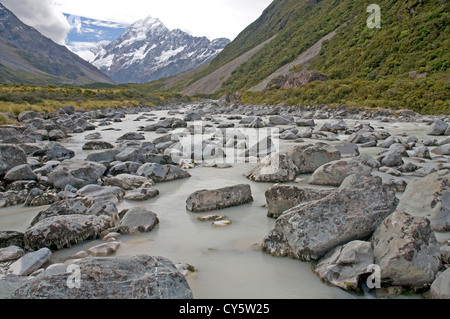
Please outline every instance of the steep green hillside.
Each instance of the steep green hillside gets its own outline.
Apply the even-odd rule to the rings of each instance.
[[[190,84],[211,73],[255,46],[277,34],[277,37],[246,62],[236,69],[215,95],[217,97],[227,93],[239,92],[246,101],[272,101],[285,102],[280,96],[289,96],[290,103],[356,103],[371,106],[388,106],[394,108],[410,108],[423,113],[428,112],[450,113],[449,97],[450,39],[449,25],[450,21],[450,3],[446,0],[380,0],[376,1],[348,0],[275,0],[264,12],[261,17],[241,33],[208,67],[184,82]],[[260,93],[246,92],[282,66],[292,61],[321,38],[344,24],[331,40],[325,41],[319,56],[308,68],[321,71],[330,77],[328,84],[312,84],[300,89],[291,89],[286,92],[275,91]],[[366,22],[370,14],[366,8],[372,3],[377,3],[381,9],[381,28],[368,29]],[[410,78],[412,70],[419,74],[426,72],[426,78]]]

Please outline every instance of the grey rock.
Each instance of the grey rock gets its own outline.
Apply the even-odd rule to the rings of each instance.
[[[132,141],[136,141],[145,140],[145,136],[144,136],[141,134],[134,132],[129,132],[131,133],[127,133],[118,138],[118,141],[124,141],[122,140]]]
[[[68,137],[66,133],[59,129],[53,129],[55,130],[51,130],[48,135],[50,141],[57,141]]]
[[[98,237],[101,232],[109,228],[113,227],[115,223],[109,218],[105,216],[82,215],[77,214],[73,215],[68,215],[45,218],[31,227],[25,232],[24,237],[25,249],[34,250],[44,247],[48,247],[52,249],[61,249],[65,247],[71,247],[72,244],[77,244],[89,239],[94,239]]]
[[[342,143],[338,143],[332,146],[339,151],[340,155],[342,158],[355,157],[360,155],[359,148],[355,143],[344,142]]]
[[[319,200],[301,204],[283,213],[276,221],[275,228],[264,238],[262,246],[263,250],[272,255],[281,257],[286,256],[306,261],[318,259],[335,247],[356,240],[362,240],[370,236],[383,221],[388,216],[394,211],[398,203],[395,193],[383,186],[380,177],[367,177],[359,179],[359,183],[350,188],[342,188]]]
[[[125,191],[119,187],[113,186],[103,186],[92,184],[91,185],[87,185],[80,189],[76,193],[77,195],[83,197],[83,201],[88,205],[92,205],[98,202],[105,201],[109,201],[114,203],[118,203],[124,195]]]
[[[408,154],[413,157],[415,157],[427,159],[431,159],[431,157],[430,150],[425,146],[418,146],[420,147],[416,147],[413,152],[409,153]]]
[[[146,177],[152,180],[157,183],[164,182],[191,177],[191,174],[183,170],[176,166],[172,165],[163,165],[155,163],[148,163],[141,166],[136,173],[137,175]]]
[[[0,248],[0,263],[2,263],[8,261],[15,260],[21,258],[25,253],[23,249],[17,246],[11,246],[4,248]]]
[[[17,246],[21,248],[25,247],[24,246],[24,234],[20,232],[14,231],[0,231],[0,248],[5,248],[11,246]]]
[[[6,172],[4,179],[11,182],[13,181],[26,180],[37,180],[37,176],[36,175],[28,164],[22,164],[24,165],[19,165],[12,168]]]
[[[289,120],[281,116],[272,116],[268,118],[270,124],[275,125],[288,125],[293,123]]]
[[[134,234],[149,232],[159,223],[159,219],[155,213],[143,207],[134,207],[127,212],[122,219],[119,228],[120,233],[133,235]]]
[[[371,176],[372,168],[365,157],[356,157],[358,158],[343,159],[325,164],[315,170],[311,177],[309,181],[310,184],[317,185],[340,186],[344,179],[349,176],[355,174],[363,176]]]
[[[132,191],[127,192],[125,196],[124,197],[125,200],[136,201],[144,201],[155,197],[159,195],[159,190],[156,189],[143,187],[143,188],[136,189]]]
[[[248,172],[243,175],[253,181],[258,182],[269,182],[273,183],[286,182],[293,181],[297,175],[298,168],[288,155],[284,153],[277,153],[277,152],[266,156]]]
[[[428,129],[427,132],[428,135],[435,136],[444,135],[446,131],[449,126],[448,123],[445,122],[441,120],[435,120]]]
[[[314,145],[302,145],[296,146],[287,151],[287,155],[294,163],[298,168],[298,173],[304,173],[302,174],[312,173],[318,168],[323,165],[327,163],[341,159],[340,152],[335,148],[327,144],[323,143],[318,143]]]
[[[249,128],[253,128],[257,129],[260,128],[264,128],[265,126],[265,125],[261,118],[257,117],[249,124]]]
[[[108,173],[111,175],[130,174],[132,174],[136,173],[139,168],[142,164],[140,163],[130,161],[126,161],[126,162],[116,164],[109,169]]]
[[[345,290],[358,291],[358,287],[361,280],[364,276],[369,273],[369,266],[374,265],[374,254],[371,242],[359,241],[353,241],[345,245],[337,247],[323,258],[318,264],[314,270],[319,276],[323,280],[333,285]]]
[[[83,145],[82,149],[85,150],[104,150],[113,149],[114,147],[112,144],[104,141],[90,141]]]
[[[186,209],[192,212],[203,212],[222,209],[229,207],[237,206],[249,203],[253,201],[250,185],[238,185],[212,190],[200,190],[190,195],[186,202]]]
[[[415,216],[428,218],[431,222],[432,226],[435,231],[450,231],[450,170],[442,170],[430,174],[425,177],[415,179],[409,182],[402,197],[401,197],[398,209],[406,212],[411,215]]]
[[[431,152],[438,155],[450,155],[450,144],[445,144],[441,146],[433,149]]]
[[[440,267],[440,257],[439,247],[436,237],[428,219],[419,217],[414,217],[404,212],[398,210],[383,221],[374,233],[371,239],[374,249],[375,264],[381,267],[382,282],[388,282],[392,285],[397,286],[420,287],[424,285],[429,284],[433,281]]]
[[[114,186],[119,187],[125,190],[131,190],[139,188],[144,186],[149,187],[153,186],[154,182],[150,179],[146,177],[133,175],[129,174],[121,174],[109,177],[105,177],[103,180],[105,186]]]
[[[38,213],[31,222],[30,227],[41,221],[45,219],[50,217],[67,215],[80,214],[86,214],[88,207],[84,204],[82,200],[78,199],[66,199],[52,204],[49,208]]]
[[[89,254],[95,257],[106,257],[115,254],[117,250],[120,246],[120,242],[107,242],[109,243],[105,243],[97,245],[93,247],[92,247],[88,250]]]
[[[266,201],[268,209],[267,216],[271,218],[277,218],[286,211],[294,207],[304,203],[324,198],[333,192],[333,190],[322,190],[310,188],[300,188],[295,186],[291,186],[276,184],[268,189],[265,193]]]
[[[400,177],[394,176],[390,174],[386,173],[376,172],[376,171],[371,174],[374,176],[378,176],[382,178],[382,183],[393,191],[396,192],[404,192],[407,186],[407,184],[406,180]]]
[[[27,276],[29,275],[44,265],[50,258],[52,254],[48,248],[42,248],[37,251],[29,253],[25,255],[9,266],[9,270],[13,275],[22,276]]]
[[[75,156],[75,152],[74,151],[60,145],[56,144],[57,145],[50,146],[50,148],[49,149],[44,151],[45,154],[43,158],[45,162],[49,161],[53,161],[55,160],[59,161],[68,160],[74,157]]]
[[[99,132],[96,132],[88,134],[85,136],[85,140],[97,140],[102,138],[101,134]]]
[[[27,157],[24,151],[19,147],[15,145],[9,144],[0,144],[0,176],[5,174],[8,171],[16,166],[20,165],[27,164]]]
[[[300,119],[296,121],[296,125],[299,127],[314,127],[316,125],[313,119]]]
[[[48,176],[50,181],[54,186],[56,188],[60,189],[64,189],[68,184],[76,188],[80,188],[86,185],[96,183],[99,179],[105,172],[107,168],[104,165],[94,162],[75,160],[68,160],[61,162],[59,166],[54,169]]]
[[[153,257],[145,255],[130,257],[96,258],[90,257],[74,262],[81,268],[81,288],[73,289],[68,289],[67,284],[70,274],[66,265],[58,266],[45,271],[15,291],[12,297],[14,299],[141,299],[192,299],[193,295],[185,278],[177,269],[171,261],[162,257]]]
[[[120,153],[118,150],[108,149],[110,150],[105,150],[97,152],[91,153],[87,156],[86,161],[96,162],[101,163],[107,166],[112,162],[116,160],[116,156]]]
[[[448,268],[448,269],[438,276],[433,282],[430,289],[430,294],[433,299],[450,299],[450,268]]]

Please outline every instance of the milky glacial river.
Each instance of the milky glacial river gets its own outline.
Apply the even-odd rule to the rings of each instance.
[[[176,263],[187,263],[192,265],[198,270],[194,273],[189,273],[187,279],[195,298],[210,299],[244,298],[249,299],[358,298],[340,289],[324,284],[312,270],[310,263],[286,258],[277,258],[260,251],[260,245],[263,239],[275,225],[275,220],[267,217],[267,209],[262,206],[266,203],[264,193],[272,184],[254,183],[242,175],[255,164],[236,163],[230,168],[223,169],[199,166],[189,170],[191,178],[164,183],[159,183],[154,186],[160,191],[160,195],[150,200],[142,202],[121,201],[118,211],[135,205],[148,207],[157,214],[160,221],[159,225],[151,232],[136,236],[120,236],[121,245],[116,254],[118,256],[145,254],[165,257]],[[214,189],[238,184],[251,184],[254,203],[215,212],[199,214],[188,212],[185,207],[186,199],[195,191],[203,189]],[[42,208],[15,207],[0,209],[0,230],[10,230],[25,231],[32,219]],[[101,133],[103,140],[114,144],[121,135],[155,122],[133,121],[140,115],[129,115],[120,123],[113,123],[109,126],[99,126],[96,131]],[[425,134],[427,127],[425,123],[379,123],[371,121],[373,127],[383,127],[393,135],[405,133],[409,136],[413,135],[420,139],[429,138]],[[93,240],[53,253],[52,262],[65,262],[71,255],[101,243],[101,240]],[[76,152],[76,158],[85,159],[88,153],[82,150],[82,146],[86,143],[85,136],[93,131],[73,135],[61,144]],[[213,213],[225,214],[232,223],[229,227],[214,228],[211,222],[200,222],[197,217]],[[284,151],[297,144],[291,141],[280,141],[280,150]],[[381,148],[368,148],[359,150],[375,157]],[[160,135],[153,132],[145,132],[146,141],[151,141]],[[307,176],[298,176],[304,179],[295,185],[307,187],[315,187],[307,183]],[[167,111],[155,111],[151,113],[158,117],[167,116]],[[331,122],[335,120],[317,120],[317,129],[325,122]],[[438,234],[438,240],[450,238],[450,234]],[[320,141],[306,139],[304,143],[313,144]],[[356,121],[346,120],[352,129]],[[420,166],[436,165],[427,161]],[[114,131],[103,131],[113,127]],[[225,116],[215,116],[224,120]],[[349,136],[341,136],[344,141]]]

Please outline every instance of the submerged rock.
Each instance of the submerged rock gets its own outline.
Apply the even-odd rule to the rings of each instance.
[[[306,261],[318,259],[336,246],[344,244],[350,241],[364,239],[371,235],[381,222],[394,211],[398,203],[395,193],[383,185],[380,177],[361,177],[358,184],[351,187],[344,187],[321,199],[299,205],[285,212],[277,219],[275,227],[263,240],[263,250],[274,256],[287,256]]]
[[[79,267],[81,275],[79,288],[69,290],[67,284],[72,271],[68,271],[68,265],[57,266],[45,271],[15,291],[12,297],[14,299],[192,299],[193,295],[185,278],[177,269],[171,261],[162,257],[153,257],[145,255],[141,255],[133,257],[97,258],[88,257],[75,262],[74,265]]]
[[[250,185],[243,185],[239,185],[213,190],[200,190],[190,195],[186,202],[186,209],[192,212],[204,212],[242,205],[253,201]]]
[[[104,257],[109,256],[114,254],[120,246],[119,242],[113,241],[115,242],[111,242],[100,244],[90,248],[88,251],[90,255],[97,257]]]

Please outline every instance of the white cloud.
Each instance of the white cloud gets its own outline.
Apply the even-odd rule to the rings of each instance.
[[[24,23],[37,29],[39,32],[48,37],[58,44],[64,44],[65,39],[70,29],[70,27],[63,15],[57,8],[52,0],[0,0],[1,3],[11,11]]]
[[[245,28],[260,16],[263,11],[273,0],[179,0],[127,0],[125,6],[123,0],[53,0],[60,12],[68,13],[96,19],[113,21],[130,24],[149,15],[160,19],[168,28],[173,29],[179,28],[196,36],[206,36],[210,38],[226,37],[233,39]]]

